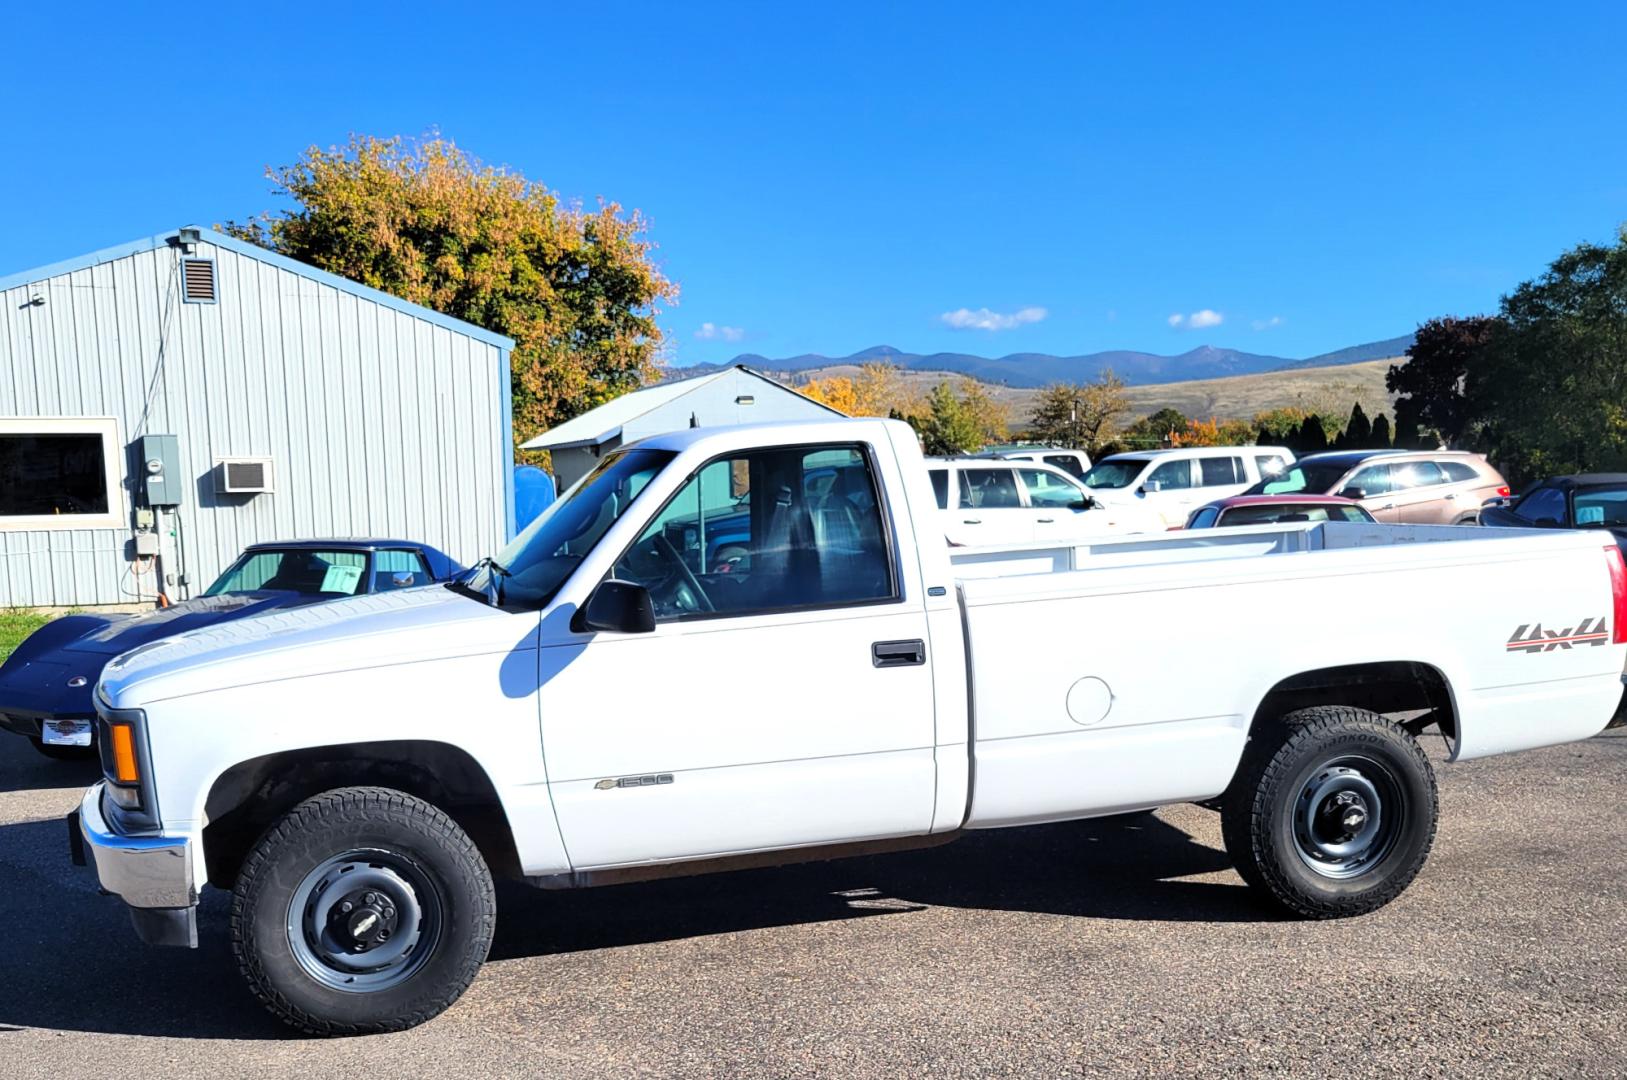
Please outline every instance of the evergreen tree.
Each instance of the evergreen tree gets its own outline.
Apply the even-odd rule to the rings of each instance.
[[[1354,405],[1341,440],[1344,444],[1353,449],[1369,448],[1373,434],[1371,424],[1358,400]]]
[[[1306,417],[1298,433],[1296,444],[1293,448],[1297,454],[1308,454],[1328,450],[1328,440],[1320,417],[1314,413]]]
[[[1374,448],[1385,449],[1391,447],[1391,430],[1389,418],[1381,412],[1375,418],[1372,425],[1371,444]]]

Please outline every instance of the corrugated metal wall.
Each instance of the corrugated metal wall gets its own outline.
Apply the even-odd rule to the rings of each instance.
[[[0,293],[0,416],[116,416],[122,447],[146,433],[177,434],[189,485],[181,511],[193,595],[201,591],[248,542],[326,536],[390,535],[424,540],[466,562],[495,551],[507,536],[507,354],[500,348],[232,248],[205,241],[193,256],[216,259],[219,303],[182,303],[175,247],[143,251]],[[8,531],[0,527],[0,606],[111,604],[133,600],[126,546],[130,530]],[[215,458],[266,455],[273,458],[275,494],[218,497],[212,488]]]

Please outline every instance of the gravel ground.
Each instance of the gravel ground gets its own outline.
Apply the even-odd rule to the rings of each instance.
[[[1190,1075],[1622,1076],[1627,1070],[1627,890],[1619,838],[1627,833],[1627,730],[1576,745],[1447,767],[1441,773],[1442,823],[1430,864],[1408,893],[1379,914],[1333,923],[1285,922],[1257,904],[1227,863],[1214,813],[1184,805],[1151,816],[981,834],[926,852],[563,894],[505,888],[494,955],[461,1002],[435,1022],[399,1035],[319,1042],[290,1036],[251,999],[229,958],[223,897],[210,891],[195,952],[140,947],[118,902],[97,896],[90,871],[68,865],[62,820],[94,773],[42,760],[19,739],[0,737],[0,876],[9,923],[0,941],[0,1077],[257,1075],[269,1077],[447,1075],[1003,1076]]]

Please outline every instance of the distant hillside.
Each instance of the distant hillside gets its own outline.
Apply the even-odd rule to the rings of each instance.
[[[1088,382],[1110,368],[1130,386],[1176,383],[1196,379],[1212,379],[1294,369],[1352,364],[1400,355],[1412,341],[1410,336],[1355,346],[1301,360],[1204,345],[1173,357],[1124,349],[1072,356],[1022,352],[994,358],[962,353],[912,354],[881,344],[838,359],[811,353],[776,360],[752,353],[737,356],[727,365],[696,365],[672,370],[671,377],[688,377],[710,373],[738,363],[797,381],[831,369],[883,360],[907,371],[952,373],[1014,388],[1038,388],[1058,381]]]

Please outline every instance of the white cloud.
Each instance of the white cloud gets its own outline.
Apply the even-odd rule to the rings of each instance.
[[[1186,315],[1178,313],[1172,314],[1167,319],[1168,325],[1174,328],[1183,328],[1193,330],[1205,329],[1220,325],[1224,320],[1224,315],[1211,309],[1203,309]]]
[[[1256,331],[1262,331],[1271,329],[1279,326],[1283,324],[1284,320],[1281,316],[1274,316],[1267,319],[1257,319],[1252,321],[1251,326]]]
[[[717,325],[711,322],[704,322],[694,335],[699,340],[720,340],[733,343],[741,341],[745,334],[744,328]]]
[[[1048,314],[1044,307],[1026,307],[1011,313],[998,313],[985,307],[975,310],[964,308],[942,314],[939,319],[954,329],[974,329],[992,331],[1009,330],[1025,324],[1042,321]]]

